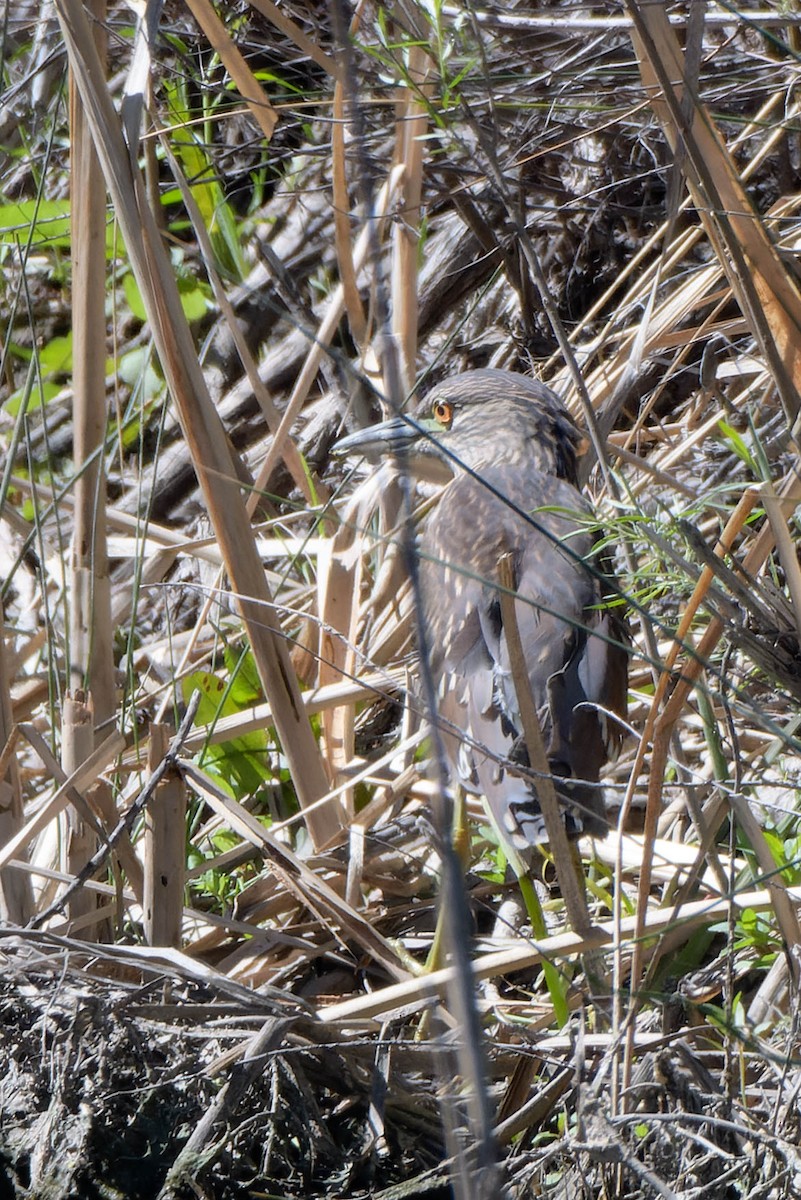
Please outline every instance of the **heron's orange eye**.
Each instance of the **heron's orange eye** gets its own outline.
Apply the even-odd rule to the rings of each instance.
[[[441,400],[434,403],[432,410],[432,416],[440,425],[447,429],[449,428],[452,422],[454,414],[454,406],[448,401]]]

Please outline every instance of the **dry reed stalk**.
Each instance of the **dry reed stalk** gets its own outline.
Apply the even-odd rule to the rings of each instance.
[[[661,303],[656,304],[651,311],[640,357],[647,359],[690,311],[706,302],[710,291],[723,276],[717,263],[699,270],[675,292],[671,292]],[[598,353],[599,363],[587,374],[587,384],[596,407],[601,408],[611,401],[627,376],[630,356],[640,333],[640,326],[620,328],[621,320],[619,313],[610,322],[599,339],[599,348],[614,342],[615,350],[603,359]],[[624,312],[643,303],[643,289],[638,280],[627,297]],[[640,414],[639,425],[644,419],[645,414]],[[686,340],[686,331],[680,335]]]
[[[307,56],[335,80],[341,79],[341,70],[339,64],[322,50],[291,18],[269,0],[249,0],[250,5],[263,14],[279,29]]]
[[[89,715],[98,727],[107,727],[116,717],[116,694],[110,585],[106,537],[106,492],[104,446],[107,423],[105,375],[106,315],[106,194],[89,122],[72,71],[70,81],[72,304],[73,362],[74,524],[70,551],[69,678],[68,687],[75,704],[69,707],[78,722],[73,722],[64,711],[63,764],[68,774],[78,766],[77,753],[90,753],[94,746],[94,730],[85,718]],[[77,876],[97,849],[97,840],[78,812],[70,808],[66,814],[69,871]],[[106,60],[106,0],[93,0],[86,6],[93,19],[94,41],[101,64]],[[116,823],[116,811],[110,787],[105,780],[97,780],[89,800],[102,814],[109,829]],[[94,895],[83,890],[69,907],[72,920],[96,907]],[[94,934],[91,925],[85,935]]]
[[[318,329],[310,339],[312,343],[288,401],[282,419],[260,469],[254,485],[255,499],[264,488],[283,450],[283,446],[316,378],[324,355],[327,351],[345,312],[344,288],[340,282],[328,299],[326,313]],[[401,181],[402,170],[395,166],[380,190],[376,203],[375,219],[378,227],[377,235],[384,225]],[[354,256],[354,269],[359,272],[367,261],[370,242],[369,229],[363,229],[357,240]]]
[[[614,920],[597,923],[586,938],[571,932],[563,932],[538,941],[520,939],[513,947],[479,955],[472,964],[474,983],[529,969],[545,960],[575,962],[585,955],[592,952],[632,950],[640,936],[652,939],[679,925],[689,935],[692,931],[729,919],[732,904],[737,913],[752,909],[759,914],[773,909],[773,897],[767,887],[716,900],[705,899],[687,904],[677,921],[674,913],[663,910],[649,910],[641,924],[639,916],[628,917],[619,923]],[[355,1029],[369,1027],[403,1016],[407,1018],[445,995],[445,989],[453,977],[453,967],[445,967],[429,974],[386,986],[371,993],[334,1004],[321,1005],[317,1011],[319,1019],[329,1024]],[[788,897],[795,906],[801,904],[801,888],[788,888]]]
[[[662,674],[663,686],[657,690],[641,744],[643,753],[649,737],[654,736],[644,839],[645,851],[639,887],[638,918],[646,908],[650,881],[648,848],[655,829],[670,733],[703,667],[723,633],[724,627],[719,618],[713,618],[699,641],[691,660],[684,663],[675,687],[663,710],[657,711],[657,701],[664,697],[669,679],[667,672]],[[779,874],[771,874],[767,894],[772,897],[774,910],[785,941],[792,954],[801,936],[797,917],[787,898],[788,892]],[[770,524],[765,521],[744,559],[743,570],[747,575],[757,575],[774,545]],[[757,497],[745,493],[719,540],[722,554],[744,522]],[[627,1028],[627,1039],[623,1070],[623,1087],[628,1085],[632,1062],[631,1047],[634,1025],[632,1015],[638,1004],[633,1000]],[[637,936],[631,969],[633,984],[632,996],[636,996],[640,981],[644,950],[642,938]],[[801,481],[795,473],[790,473],[781,490],[781,499],[797,503],[801,498]],[[754,837],[753,848],[761,863],[768,852],[761,829],[749,816],[747,834]]]
[[[341,75],[335,82],[333,97],[333,118],[331,142],[334,231],[337,262],[339,277],[343,290],[343,299],[351,334],[362,356],[367,348],[368,328],[366,316],[359,292],[351,231],[351,216],[347,172],[346,139],[347,108],[346,103],[346,81]],[[351,39],[357,33],[365,0],[361,0],[352,18],[349,33]]]
[[[90,703],[67,696],[64,701],[62,716],[62,743],[61,762],[66,773],[71,776],[90,756],[94,747],[94,714]],[[95,823],[90,818],[91,809],[88,802],[83,812],[73,803],[69,803],[65,813],[65,869],[73,877],[79,876],[97,850],[98,842]],[[92,916],[97,910],[96,895],[82,889],[71,898],[68,908],[70,927],[82,927],[87,940],[96,940],[107,932]],[[97,788],[97,780],[91,787]]]
[[[343,531],[340,543],[346,550],[348,564],[360,556],[362,578],[372,583],[359,611],[357,625],[361,632],[359,647],[365,665],[371,669],[398,662],[401,656],[408,651],[411,634],[411,597],[407,572],[402,552],[400,532],[397,521],[400,504],[400,487],[394,463],[384,463],[369,475],[352,494],[340,518]],[[377,571],[371,561],[377,557]],[[339,630],[340,635],[347,636],[347,630]]]
[[[153,946],[181,946],[186,852],[186,789],[178,772],[170,772],[159,784],[149,802],[146,812],[143,844],[144,858],[144,890],[143,913],[146,941]],[[170,734],[166,726],[151,723],[149,734],[148,773],[152,775],[167,754]]]
[[[716,299],[714,291],[724,274],[718,262],[699,270],[690,255],[705,233],[700,225],[680,230],[659,254],[659,248],[669,230],[666,222],[642,245],[613,284],[599,298],[571,334],[571,340],[579,345],[584,360],[597,363],[587,375],[587,384],[596,408],[604,406],[629,375],[632,347],[642,338],[642,357],[647,360],[664,348],[688,345],[714,331],[734,336],[738,330],[729,321],[724,328],[716,324],[714,311],[707,314],[700,328],[687,328],[687,321],[694,309]],[[743,182],[760,167],[779,137],[786,136],[786,116],[770,129],[767,123],[778,97],[772,95],[732,142],[732,152],[758,138],[758,147],[741,172]],[[650,312],[644,334],[639,323],[630,330],[621,327],[626,314],[647,307],[647,298],[658,272],[665,281],[677,276],[683,264],[691,266],[690,275]],[[631,427],[627,444],[631,444],[660,395],[665,382],[677,368],[674,361]],[[578,343],[582,329],[609,308],[613,312],[603,329],[587,345]],[[571,394],[572,384],[565,369],[557,369],[553,381],[571,407],[576,407]],[[772,225],[796,205],[792,196],[775,204],[765,218]],[[728,287],[716,297],[720,310],[730,301],[731,292]],[[634,280],[629,290],[612,304],[626,279]],[[647,483],[647,479],[633,489],[635,496]],[[545,367],[546,373],[557,366],[553,359]],[[688,197],[681,206],[682,210],[691,204]]]
[[[2,768],[0,772],[0,845],[4,845],[22,829],[24,817],[18,765],[14,748],[17,740],[17,727],[14,723],[10,688],[11,680],[8,675],[6,665],[8,659],[3,611],[0,603],[0,743],[2,747]],[[7,865],[0,869],[0,920],[13,925],[26,925],[33,911],[33,901],[29,878]],[[21,848],[19,857],[24,857],[24,848]]]
[[[320,616],[319,687],[352,676],[356,669],[357,629],[367,618],[360,611],[361,588],[367,573],[364,563],[367,539],[364,534],[368,521],[360,494],[351,499],[334,535],[329,555],[318,560],[318,609]],[[328,762],[329,780],[334,784],[341,769],[353,756],[355,712],[351,705],[325,713],[323,718],[324,744]],[[345,258],[346,280],[352,267],[354,272],[362,266],[369,248],[369,228],[362,231],[353,259],[344,245],[339,247]],[[400,585],[403,577],[396,546],[384,560],[384,567],[391,563],[394,593]],[[389,503],[393,524],[396,511],[397,490],[394,486],[382,493],[382,500]],[[376,355],[364,345],[362,356],[372,372],[376,371]],[[392,178],[401,195],[405,179],[402,171],[395,167]],[[365,490],[367,508],[375,497],[374,486],[369,482]],[[353,794],[348,790],[346,800],[349,813],[353,813]],[[379,199],[379,213],[385,210],[384,196],[388,189],[384,188]],[[344,279],[340,287],[343,305],[347,294]],[[416,275],[408,283],[416,291]],[[381,235],[380,221],[375,233]]]
[[[242,55],[231,39],[215,10],[208,0],[184,0],[208,39],[211,46],[219,55],[221,60],[264,135],[265,143],[269,144],[279,118],[262,87],[254,77]]]
[[[500,560],[499,569],[501,619],[507,642],[510,670],[517,700],[526,748],[531,768],[537,773],[537,794],[560,887],[571,927],[579,936],[588,936],[592,924],[587,903],[586,884],[575,850],[568,840],[562,811],[558,801],[530,682],[517,619],[516,602],[517,588],[511,555],[505,552]],[[516,868],[519,875],[525,869],[518,861]]]
[[[366,919],[349,906],[327,882],[319,878],[286,846],[281,843],[241,805],[223,793],[210,779],[188,762],[182,762],[189,784],[215,812],[240,835],[263,852],[287,889],[316,915],[338,941],[345,937],[351,938],[398,980],[408,977],[408,971],[394,947],[374,929]]]
[[[101,791],[98,778],[87,793],[90,805],[79,789],[73,789],[70,800],[78,815],[92,825],[98,837],[104,837],[116,826],[118,818],[115,812],[99,809],[102,824],[98,823],[95,813],[97,796],[110,795],[110,788]],[[142,865],[127,833],[117,842],[116,853],[127,877],[130,888],[139,903],[143,899],[143,876]],[[29,744],[43,764],[46,773],[59,787],[69,779],[61,764],[52,753],[46,740],[31,726],[23,726],[22,731]],[[120,746],[124,747],[124,739],[121,734]]]
[[[0,848],[0,870],[13,859],[19,858],[32,840],[70,804],[74,803],[73,791],[81,792],[96,782],[100,774],[125,746],[125,738],[118,732],[114,732],[98,746],[92,752],[58,788],[48,801]]]
[[[706,567],[677,629],[673,644],[665,660],[644,727],[621,811],[621,824],[625,823],[636,783],[643,766],[648,746],[652,745],[652,758],[648,778],[648,795],[643,836],[643,856],[638,886],[637,914],[643,925],[647,917],[651,883],[652,848],[655,841],[670,734],[693,684],[710,651],[722,632],[722,625],[714,619],[700,642],[704,644],[713,628],[716,636],[702,653],[700,645],[693,659],[682,670],[679,682],[663,709],[669,687],[674,677],[673,669],[684,645],[697,611],[713,579],[712,571]],[[719,557],[728,553],[746,521],[758,496],[754,489],[748,489],[741,498],[719,539],[715,552]],[[633,996],[637,995],[645,952],[643,941],[640,936],[635,942],[631,966]],[[622,998],[622,964],[618,960],[615,965],[615,994]],[[629,1011],[627,1030],[630,1046],[635,1024]],[[620,1019],[619,1003],[615,1008],[615,1025]],[[627,1080],[627,1060],[624,1060],[624,1088]]]
[[[301,706],[300,694],[252,534],[223,429],[210,398],[180,302],[172,270],[147,201],[141,177],[133,169],[84,14],[78,0],[57,0],[57,10],[72,67],[90,122],[95,143],[120,224],[160,358],[232,584],[266,694],[273,701],[276,725],[301,806],[307,808],[327,790],[316,741]],[[308,827],[314,844],[320,847],[336,837],[341,826],[339,814],[331,806],[315,810]]]
[[[780,501],[771,482],[767,481],[761,488],[761,497],[781,561],[790,594],[796,626],[796,635],[801,643],[801,569],[799,565],[796,545],[788,527],[788,515],[794,511],[795,504],[783,506]]]
[[[356,678],[356,643],[363,564],[362,555],[353,552],[353,533],[343,524],[327,542],[326,549],[317,556],[318,609],[320,617],[317,684],[319,688],[334,686]],[[338,782],[340,772],[354,756],[355,703],[324,707],[322,714],[322,748],[331,787]],[[344,795],[345,806],[350,820],[354,813],[354,793],[349,788]]]
[[[73,434],[75,467],[73,525],[70,570],[70,676],[68,685],[74,694],[90,691],[98,725],[113,719],[116,707],[109,573],[106,545],[106,490],[103,452],[107,423],[105,373],[106,318],[105,313],[106,273],[106,197],[102,172],[95,152],[90,126],[73,74],[70,79],[72,303],[73,357]],[[90,0],[98,58],[103,61],[105,53],[105,0]]]
[[[413,45],[409,51],[406,83],[396,128],[396,159],[403,167],[403,176],[399,191],[399,218],[393,226],[393,244],[391,290],[392,331],[399,341],[400,362],[404,391],[410,393],[417,376],[418,304],[418,268],[420,249],[420,220],[426,132],[429,124],[429,102],[434,90],[430,51],[422,45]]]
[[[775,380],[790,426],[798,419],[801,388],[801,296],[741,183],[729,153],[705,107],[701,105],[685,75],[685,60],[663,6],[626,1],[635,25],[633,38],[644,86],[674,154],[682,152],[681,165],[696,206],[718,260]]]
[[[621,345],[615,353],[613,346],[620,336],[620,323],[625,314],[638,308],[644,295],[651,289],[657,270],[664,280],[677,272],[683,262],[689,261],[690,253],[703,238],[703,227],[696,226],[676,231],[671,242],[660,251],[669,228],[669,222],[664,222],[645,240],[612,283],[593,304],[571,332],[571,341],[580,346],[583,331],[603,313],[612,310],[611,318],[589,345],[582,347],[584,353],[600,358],[606,345],[612,347],[612,357],[625,351]],[[786,126],[796,113],[798,106],[794,105],[790,112],[783,113],[776,125],[761,142],[741,171],[742,182],[752,176],[776,147],[776,142],[786,135]],[[781,101],[778,93],[771,94],[756,115],[732,141],[732,153],[768,129],[768,118]],[[629,280],[634,280],[629,291],[616,300],[621,288]],[[685,197],[679,208],[680,213],[690,207],[690,197]],[[557,364],[550,360],[545,369],[546,373]],[[680,285],[679,292],[694,283]],[[565,394],[569,397],[569,380]],[[683,336],[680,329],[676,336]]]
[[[403,686],[398,672],[383,671],[366,673],[305,691],[302,696],[302,703],[308,716],[319,714],[341,705],[350,706],[382,697],[391,698]],[[275,720],[269,703],[263,703],[238,713],[222,717],[212,726],[198,725],[185,742],[185,749],[196,752],[205,745],[226,741],[271,726]],[[126,762],[130,762],[133,756],[126,756]]]
[[[243,334],[234,309],[227,296],[215,264],[215,256],[209,234],[193,194],[166,135],[162,133],[160,141],[190,217],[197,238],[207,275],[220,311],[224,318],[248,380],[270,431],[275,435],[280,427],[281,416],[260,374]],[[326,497],[326,490],[319,480],[315,480],[316,497],[313,493],[310,476],[304,468],[303,460],[295,444],[288,438],[282,448],[283,461],[295,485],[310,505]],[[251,503],[259,498],[253,495]]]

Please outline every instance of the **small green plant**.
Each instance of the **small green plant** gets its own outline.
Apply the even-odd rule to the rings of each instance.
[[[204,143],[210,139],[209,123],[212,117],[213,92],[201,89],[199,107],[190,101],[186,79],[175,76],[164,83],[168,113],[171,121],[170,144],[188,181],[193,197],[209,235],[219,271],[227,278],[240,281],[245,277],[246,270],[239,239],[236,215],[227,201]],[[177,188],[167,190],[162,199],[163,204],[181,203],[181,193]],[[172,225],[176,230],[181,226],[179,222]]]
[[[209,742],[198,755],[198,764],[235,799],[239,800],[256,793],[273,779],[268,734],[263,730],[257,730],[218,742]],[[221,675],[208,671],[194,671],[185,678],[181,686],[186,700],[197,690],[202,694],[196,720],[198,724],[209,726],[211,733],[222,718],[233,716],[250,708],[261,695],[260,689],[255,687],[244,664],[238,669],[234,668],[227,679]]]

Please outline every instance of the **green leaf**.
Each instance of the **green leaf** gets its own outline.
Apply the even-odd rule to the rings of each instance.
[[[216,176],[213,165],[205,151],[193,123],[196,115],[190,106],[185,80],[177,79],[165,84],[169,113],[173,123],[171,144],[185,175],[202,220],[209,234],[219,267],[223,273],[240,280],[244,278],[245,268],[240,246],[236,218],[226,199]]]
[[[777,866],[781,867],[785,867],[784,848],[784,839],[777,834],[775,830],[769,829],[764,829],[763,834],[765,841],[769,847],[773,859]]]
[[[235,799],[257,792],[274,778],[270,762],[269,741],[265,730],[255,730],[224,742],[208,744],[200,754],[199,761],[204,770],[215,777]],[[236,714],[252,704],[250,699],[243,705],[236,696],[234,686],[211,672],[199,671],[192,673],[182,681],[183,696],[186,702],[196,689],[202,694],[196,720],[198,724],[213,725],[222,717]]]
[[[146,400],[152,399],[160,394],[163,390],[164,384],[153,362],[153,356],[149,347],[143,346],[130,351],[122,356],[118,365],[118,374],[122,381],[132,388],[141,388],[141,393]]]
[[[188,321],[193,322],[205,316],[210,307],[210,296],[208,287],[189,274],[177,276],[177,284],[181,305]],[[147,312],[137,283],[132,273],[127,272],[122,281],[123,291],[132,314],[143,322],[147,320]]]
[[[63,390],[63,385],[56,382],[44,380],[39,387],[34,387],[27,405],[27,412],[33,412],[45,406]],[[23,404],[26,391],[26,386],[13,392],[8,398],[3,406],[6,412],[13,416],[18,415]]]
[[[30,396],[27,403],[27,411],[32,412],[45,406],[62,391],[63,384],[57,381],[57,377],[69,375],[72,369],[72,332],[65,335],[53,337],[37,352],[39,373],[31,388],[30,381],[12,393],[3,406],[10,415],[17,416],[24,402],[29,386]]]
[[[34,249],[69,249],[71,245],[71,204],[68,198],[54,200],[28,200],[0,205],[0,245],[25,245],[29,242]],[[105,250],[107,258],[121,251],[114,221],[108,221],[106,227]]]
[[[71,374],[72,366],[72,332],[65,335],[51,338],[39,352],[39,362],[42,373],[47,376]]]
[[[230,694],[238,712],[261,701],[264,696],[254,656],[249,648],[243,652],[239,651],[234,647],[226,645],[224,651],[224,660],[231,677]]]
[[[220,853],[224,853],[241,845],[242,839],[231,830],[224,829],[216,832],[211,836],[211,841],[216,851]]]
[[[226,700],[227,683],[212,673],[204,671],[197,671],[191,673],[182,680],[182,691],[184,700],[187,704],[196,689],[201,695],[196,718],[196,724],[211,725],[221,717],[227,715],[233,711],[230,700]]]
[[[32,200],[0,205],[0,242],[15,245],[28,243],[29,237],[33,246],[69,247],[71,242],[70,203],[68,199],[55,200]]]
[[[207,289],[198,281],[188,276],[178,279],[178,288],[180,300],[186,318],[190,322],[202,319],[210,309],[210,301]]]
[[[146,322],[147,314],[138,285],[134,276],[130,271],[124,275],[122,282],[123,291],[129,307],[133,315],[138,319]]]
[[[755,476],[758,474],[752,453],[741,435],[733,427],[723,420],[719,420],[718,425],[719,429],[735,454],[749,469]]]
[[[223,743],[210,745],[200,754],[199,765],[226,787],[234,799],[238,800],[258,793],[273,777],[269,765],[269,750],[265,735],[260,732],[254,732]]]

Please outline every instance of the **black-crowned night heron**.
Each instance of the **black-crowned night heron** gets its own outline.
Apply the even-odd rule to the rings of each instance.
[[[406,453],[409,470],[420,477],[449,479],[419,535],[420,575],[431,667],[438,686],[442,724],[465,735],[446,739],[455,772],[465,789],[483,795],[500,830],[518,851],[546,840],[535,779],[530,769],[499,595],[501,557],[511,554],[516,588],[515,609],[527,674],[556,791],[569,833],[602,834],[608,828],[599,773],[619,742],[621,728],[614,715],[626,712],[627,670],[624,624],[604,603],[604,573],[593,553],[599,536],[589,506],[577,490],[576,455],[580,435],[559,398],[543,384],[512,372],[486,369],[458,375],[435,387],[411,419],[400,417],[341,440],[335,448],[338,454],[380,450]]]

